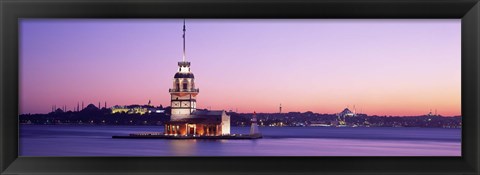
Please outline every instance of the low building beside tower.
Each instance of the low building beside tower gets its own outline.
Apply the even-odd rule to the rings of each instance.
[[[209,136],[213,136],[230,135],[230,116],[227,115],[225,111],[198,110],[192,113],[192,117],[173,120],[165,124],[165,134],[170,135],[188,135]]]

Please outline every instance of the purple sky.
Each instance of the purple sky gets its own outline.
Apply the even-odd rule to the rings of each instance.
[[[187,60],[192,62],[191,68],[196,78],[196,86],[201,89],[197,100],[199,108],[234,110],[241,112],[277,112],[280,102],[284,112],[295,111],[310,111],[322,113],[336,113],[348,106],[352,108],[354,104],[357,110],[371,115],[420,115],[436,109],[443,115],[460,115],[461,83],[460,19],[422,20],[330,20],[323,19],[301,20],[211,20],[187,19]],[[182,57],[182,19],[129,20],[95,19],[84,20],[72,19],[59,20],[41,19],[22,19],[20,23],[20,89],[20,113],[42,113],[50,111],[52,105],[63,106],[72,109],[79,102],[98,104],[107,101],[108,105],[146,104],[150,98],[154,105],[169,106],[169,92],[178,62]]]

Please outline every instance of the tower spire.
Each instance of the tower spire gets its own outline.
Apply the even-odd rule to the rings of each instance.
[[[184,63],[186,58],[186,54],[185,49],[186,51],[185,46],[185,35],[186,29],[185,24],[185,20],[184,18],[183,25],[183,61]]]

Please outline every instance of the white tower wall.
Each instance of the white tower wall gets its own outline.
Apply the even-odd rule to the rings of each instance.
[[[225,113],[227,112],[223,112],[222,117],[222,135],[229,135],[230,133],[230,116]]]

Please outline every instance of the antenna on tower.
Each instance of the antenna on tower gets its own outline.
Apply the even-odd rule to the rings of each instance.
[[[183,25],[183,61],[184,63],[186,58],[186,54],[185,49],[186,51],[185,46],[185,33],[186,31],[185,20],[184,18]]]

